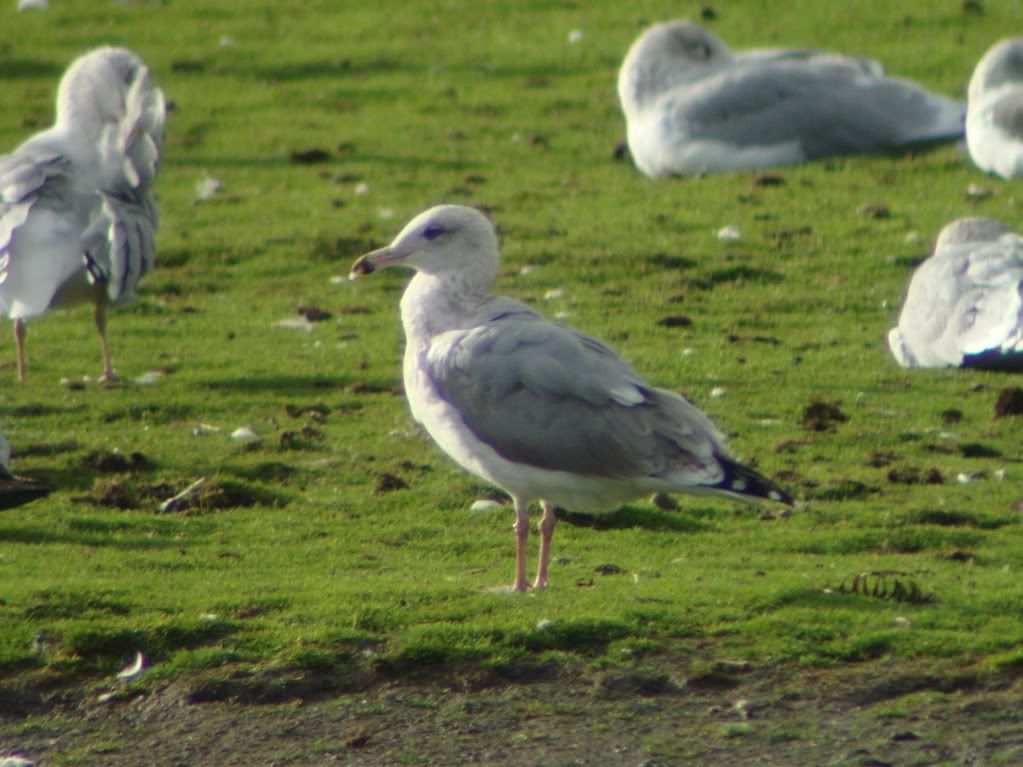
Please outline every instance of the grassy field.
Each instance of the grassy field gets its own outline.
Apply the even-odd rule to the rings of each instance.
[[[101,388],[99,348],[88,310],[52,314],[28,324],[28,382],[17,385],[13,346],[0,348],[0,426],[14,447],[16,473],[47,479],[58,488],[47,500],[0,515],[0,699],[60,688],[82,696],[112,688],[113,674],[141,650],[151,666],[126,692],[144,697],[186,678],[216,685],[246,670],[304,670],[344,684],[354,673],[538,667],[637,669],[671,656],[705,671],[723,658],[774,668],[825,669],[877,659],[1005,674],[1023,665],[1020,418],[993,419],[995,399],[1019,377],[975,371],[901,371],[883,345],[911,271],[943,224],[961,215],[986,214],[1020,229],[1019,186],[981,175],[957,146],[904,155],[842,158],[773,172],[774,184],[747,173],[653,183],[612,154],[625,132],[614,89],[618,63],[632,40],[649,21],[700,14],[700,3],[614,2],[391,3],[174,1],[72,3],[54,0],[48,12],[0,11],[0,147],[10,148],[51,121],[56,81],[73,56],[100,43],[128,44],[145,59],[173,105],[157,190],[161,217],[156,270],[143,282],[139,302],[111,314],[110,339],[121,386]],[[500,228],[505,259],[497,288],[610,342],[654,384],[684,392],[726,429],[734,453],[790,488],[801,502],[790,516],[680,495],[680,510],[665,512],[644,501],[594,521],[570,516],[555,533],[550,590],[524,596],[490,593],[484,587],[511,582],[514,550],[511,509],[469,514],[470,503],[490,492],[447,460],[415,427],[399,392],[402,336],[396,307],[406,276],[391,272],[353,283],[343,279],[356,255],[387,242],[414,213],[440,201],[486,206]],[[734,47],[815,46],[868,55],[940,92],[961,97],[976,59],[1023,20],[1021,2],[817,2],[759,3],[718,3],[711,27]],[[202,477],[213,483],[200,508],[159,515],[158,501]],[[845,418],[812,428],[803,413],[814,402],[832,403]],[[305,329],[278,326],[302,307],[330,313]],[[224,185],[212,199],[196,202],[196,184],[207,174]],[[741,230],[739,241],[719,242],[715,232],[726,224]],[[324,149],[320,162],[297,162],[293,154]],[[230,435],[245,425],[259,437],[243,443]]]

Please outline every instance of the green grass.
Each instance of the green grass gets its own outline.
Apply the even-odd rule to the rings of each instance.
[[[900,370],[882,345],[915,259],[942,225],[961,214],[987,214],[1019,227],[1018,187],[978,173],[954,146],[908,155],[843,158],[778,171],[784,186],[756,187],[748,173],[654,183],[611,155],[624,130],[614,91],[616,67],[646,21],[699,12],[700,4],[587,2],[462,4],[254,3],[178,0],[173,3],[58,3],[47,13],[0,12],[0,146],[11,147],[50,120],[57,78],[74,55],[102,42],[126,43],[143,55],[174,105],[158,188],[161,219],[158,262],[135,305],[115,312],[109,323],[114,362],[126,385],[67,389],[59,380],[100,372],[99,350],[87,310],[54,314],[28,324],[29,383],[16,385],[12,347],[1,351],[0,425],[16,449],[15,471],[50,480],[59,489],[45,501],[0,515],[0,680],[78,680],[110,675],[141,649],[152,665],[140,683],[237,666],[283,666],[342,675],[359,664],[396,671],[469,663],[505,669],[546,662],[624,664],[682,647],[710,657],[824,665],[882,657],[952,658],[993,667],[1020,666],[1023,533],[1015,506],[1022,477],[1019,419],[991,419],[997,391],[1019,378],[980,372]],[[467,513],[485,487],[455,467],[412,426],[405,403],[390,391],[400,380],[399,273],[339,284],[357,254],[385,242],[418,210],[442,201],[491,206],[502,236],[505,260],[498,288],[611,342],[655,384],[683,391],[724,426],[735,454],[783,480],[806,504],[780,520],[723,502],[682,498],[681,512],[661,512],[643,500],[593,525],[562,523],[556,533],[550,590],[520,597],[483,590],[512,579],[511,513]],[[838,4],[806,0],[777,7],[754,2],[721,3],[714,27],[733,46],[811,45],[876,56],[893,71],[955,96],[987,45],[1020,22],[1018,9],[990,1],[977,16],[953,2],[916,2],[909,12],[879,1]],[[224,488],[229,502],[184,514],[157,515],[152,486],[181,488],[204,475]],[[866,571],[915,584],[928,600],[910,602],[841,587]],[[102,475],[82,461],[95,450],[142,452],[149,463],[132,473]],[[801,426],[803,409],[817,399],[837,403],[849,420],[821,433]],[[303,304],[334,314],[307,333],[272,326]],[[941,471],[945,484],[897,484],[887,478],[891,468]],[[193,187],[205,172],[223,180],[223,193],[198,205]],[[288,153],[314,147],[331,152],[326,164],[292,164]],[[876,201],[891,208],[888,219],[866,219],[856,208]],[[404,479],[409,488],[375,494],[382,472]],[[724,225],[739,226],[743,239],[725,245],[714,234]],[[245,424],[262,438],[244,446],[228,436]],[[127,509],[95,505],[115,489],[125,493]],[[130,383],[150,369],[166,372],[153,386]],[[686,314],[689,327],[658,326],[667,314]],[[986,201],[967,200],[970,183],[993,191]],[[879,451],[896,454],[888,468],[867,465]],[[960,409],[961,422],[947,426],[941,413]],[[603,563],[623,569],[617,576],[594,572]],[[959,472],[987,476],[958,485]]]

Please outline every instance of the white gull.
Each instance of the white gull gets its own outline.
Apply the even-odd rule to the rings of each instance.
[[[69,68],[59,84],[55,125],[27,140],[11,153],[0,157],[0,310],[14,321],[19,381],[25,377],[24,341],[26,320],[52,308],[92,301],[103,354],[103,381],[114,377],[106,337],[106,307],[132,298],[140,277],[153,266],[157,213],[151,190],[159,159],[165,113],[163,93],[151,85],[147,68],[135,54],[123,48],[101,47],[79,57]]]
[[[974,163],[983,170],[1007,178],[1023,177],[1023,36],[1000,41],[989,49],[977,64],[969,84],[966,129],[967,146]]]
[[[764,498],[791,504],[789,496],[772,482],[729,458],[722,434],[702,412],[676,393],[650,386],[614,352],[590,336],[548,321],[522,302],[489,294],[498,271],[499,249],[494,227],[482,213],[470,208],[442,204],[415,217],[388,246],[361,256],[352,267],[352,277],[400,264],[416,271],[400,302],[405,333],[404,384],[412,414],[443,450],[465,469],[508,492],[515,504],[517,545],[515,591],[526,591],[525,559],[529,500],[541,500],[539,564],[534,589],[546,586],[556,506],[585,511],[611,511],[629,500],[655,492],[683,492],[724,496],[746,501]]]
[[[955,366],[1001,369],[1023,369],[1023,239],[996,221],[984,218],[962,218],[946,226],[939,236],[933,253],[913,274],[897,325],[888,334],[889,347],[899,364],[905,367],[932,367]]]
[[[884,76],[882,65],[871,60],[808,49],[774,49],[735,54],[714,34],[688,21],[680,20],[655,25],[643,32],[630,48],[619,72],[618,93],[627,124],[629,149],[639,170],[650,176],[686,175],[793,164],[833,155],[887,150],[923,142],[954,139],[963,136],[965,108],[961,103],[930,92],[907,80]]]

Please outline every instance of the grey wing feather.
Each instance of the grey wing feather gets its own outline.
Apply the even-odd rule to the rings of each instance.
[[[658,476],[678,471],[704,472],[711,480],[721,473],[713,454],[724,451],[722,436],[701,412],[677,395],[648,387],[628,365],[596,340],[531,315],[502,316],[466,331],[453,331],[435,341],[428,356],[428,373],[440,395],[457,409],[469,430],[507,459],[542,468],[603,477]]]
[[[691,138],[707,137],[741,146],[772,145],[798,141],[807,159],[836,154],[874,150],[920,140],[962,135],[965,106],[929,93],[907,81],[891,78],[875,78],[840,60],[831,63],[818,61],[813,68],[785,60],[754,66],[740,66],[701,81],[673,96],[676,100],[672,118],[681,132]]]
[[[735,62],[740,65],[762,65],[784,61],[812,62],[828,66],[846,68],[853,73],[860,73],[882,78],[884,74],[883,65],[877,60],[840,54],[818,49],[778,48],[780,49],[755,49],[735,54]]]
[[[15,233],[27,220],[34,207],[41,206],[57,213],[68,213],[71,207],[69,178],[71,163],[62,153],[29,142],[7,155],[0,157],[0,284],[6,283],[11,265],[11,254]]]
[[[90,223],[82,237],[83,250],[89,281],[104,283],[110,302],[120,302],[132,299],[140,278],[154,266],[156,217],[155,207],[147,195],[139,204],[104,195],[102,205],[94,211]]]
[[[991,121],[1008,135],[1023,138],[1023,90],[1018,90],[1007,93],[998,99],[991,109]]]
[[[125,113],[120,121],[106,126],[100,141],[100,154],[102,169],[100,186],[105,193],[126,200],[136,200],[148,192],[156,175],[162,148],[166,107],[162,90],[151,85],[148,70],[144,67],[139,70],[126,96]]]
[[[148,70],[142,67],[127,93],[125,114],[121,121],[107,126],[101,139],[100,152],[102,171],[100,205],[93,210],[88,227],[83,235],[83,246],[88,274],[91,281],[105,283],[109,300],[116,302],[132,298],[141,277],[153,267],[155,259],[155,234],[158,224],[158,214],[150,189],[157,173],[162,146],[166,107],[162,91],[151,86]]]
[[[1012,235],[996,243],[980,247],[970,255],[963,278],[968,288],[954,310],[950,325],[964,354],[976,354],[995,349],[1007,352],[1020,351],[1023,327],[1023,241]]]
[[[1014,351],[1019,350],[1023,321],[1023,241],[1011,234],[995,241],[956,243],[944,246],[918,268],[911,281],[899,322],[899,330],[913,357],[925,366],[962,364],[964,355],[974,355],[993,350]]]

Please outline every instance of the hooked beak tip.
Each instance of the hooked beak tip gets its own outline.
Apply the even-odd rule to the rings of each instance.
[[[350,271],[349,278],[352,281],[360,276],[372,273],[377,269],[370,257],[370,253],[357,259],[353,264]]]

